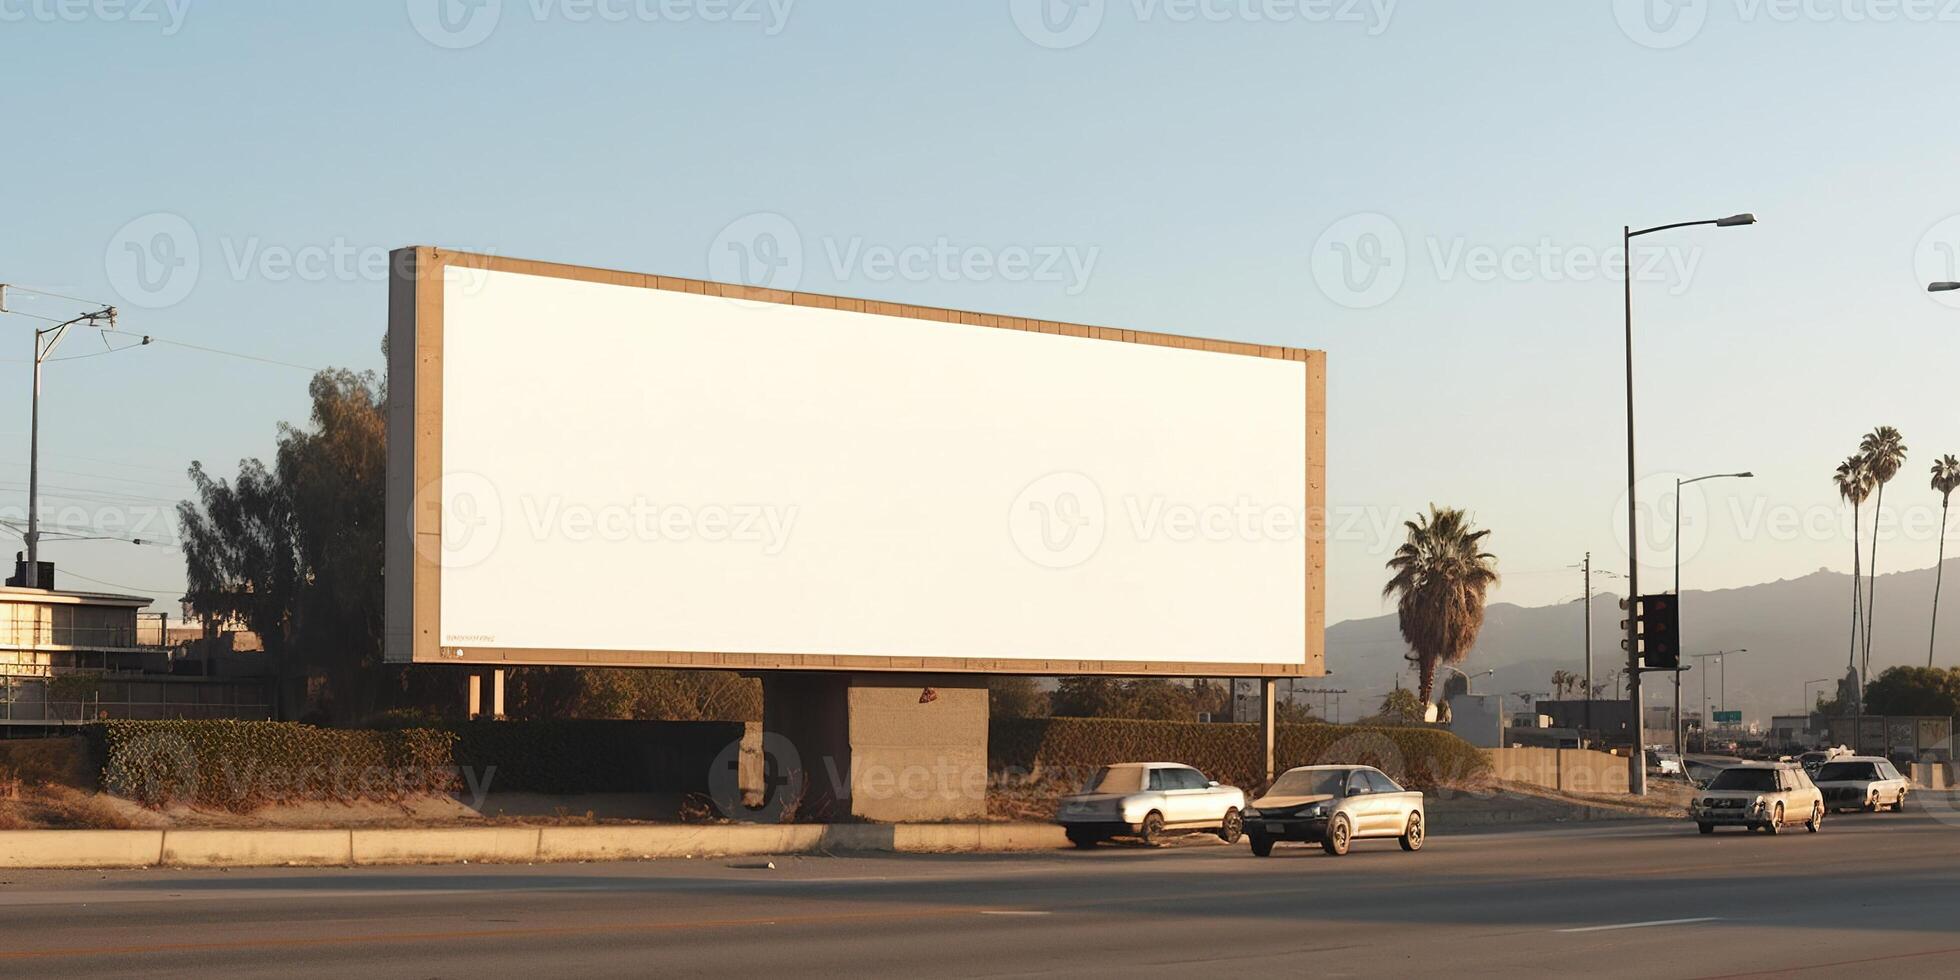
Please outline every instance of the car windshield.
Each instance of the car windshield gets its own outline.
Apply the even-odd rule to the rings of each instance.
[[[1266,795],[1287,797],[1296,796],[1341,795],[1350,770],[1338,769],[1318,769],[1314,770],[1295,770],[1283,774],[1268,791]]]
[[[1815,778],[1819,782],[1873,780],[1878,778],[1871,763],[1861,762],[1834,762],[1825,765],[1818,771]]]
[[[1089,793],[1130,794],[1142,791],[1147,770],[1139,766],[1107,766],[1100,769],[1083,790]]]
[[[1775,771],[1769,769],[1731,768],[1721,772],[1710,782],[1707,788],[1711,790],[1726,790],[1760,792],[1773,792],[1778,789]]]

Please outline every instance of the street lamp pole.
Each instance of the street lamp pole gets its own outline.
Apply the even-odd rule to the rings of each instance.
[[[1674,517],[1673,555],[1674,559],[1674,593],[1678,600],[1681,596],[1681,491],[1684,486],[1707,480],[1729,478],[1748,479],[1754,476],[1753,472],[1746,471],[1737,473],[1713,474],[1684,480],[1677,477],[1673,503]],[[1673,715],[1674,745],[1677,758],[1682,756],[1684,748],[1681,696],[1681,673],[1677,669],[1674,673],[1674,706]]]
[[[1635,745],[1629,755],[1629,791],[1635,795],[1646,795],[1644,711],[1638,629],[1639,573],[1638,548],[1638,511],[1636,497],[1638,473],[1636,459],[1633,343],[1632,264],[1631,247],[1633,238],[1683,227],[1706,225],[1729,227],[1754,224],[1756,219],[1752,214],[1742,213],[1719,219],[1670,223],[1636,231],[1629,226],[1623,226],[1626,400],[1627,404],[1626,430],[1629,584],[1630,597],[1626,641],[1629,675],[1629,696]]]
[[[79,324],[95,326],[104,320],[113,330],[116,314],[115,307],[105,308],[35,331],[32,367],[32,402],[30,428],[30,453],[27,520],[24,536],[26,548],[26,564],[23,570],[23,584],[35,588],[43,587],[39,575],[38,552],[41,535],[38,528],[38,470],[39,420],[41,412],[42,367],[58,346],[70,327]]]

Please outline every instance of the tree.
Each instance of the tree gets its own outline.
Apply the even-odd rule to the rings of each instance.
[[[1882,715],[1930,715],[1950,717],[1960,712],[1960,669],[1927,668],[1896,666],[1885,670],[1867,685],[1865,703],[1867,712]]]
[[[1461,662],[1473,646],[1483,623],[1485,598],[1489,586],[1498,581],[1494,555],[1480,550],[1489,530],[1476,530],[1462,510],[1431,505],[1429,514],[1405,523],[1406,539],[1385,567],[1393,573],[1381,595],[1397,599],[1400,633],[1411,650],[1407,657],[1418,664],[1420,675],[1419,704],[1426,707],[1431,701],[1436,670],[1442,665]]]
[[[1375,720],[1384,722],[1409,724],[1422,722],[1425,718],[1427,702],[1419,697],[1416,693],[1405,688],[1397,687],[1390,691],[1383,699]]]
[[[1848,667],[1854,670],[1858,669],[1857,657],[1862,618],[1863,596],[1861,580],[1861,561],[1860,540],[1862,504],[1872,490],[1873,483],[1865,458],[1856,454],[1840,464],[1833,477],[1841,497],[1853,507],[1853,545],[1854,559],[1852,579],[1854,601],[1852,610],[1850,651],[1848,655]]]
[[[1047,694],[1039,689],[1033,678],[1021,676],[991,677],[988,682],[990,716],[997,718],[1033,718],[1046,716],[1049,712],[1049,699]]]
[[[1859,447],[1876,489],[1870,563],[1867,573],[1866,605],[1864,623],[1863,666],[1868,677],[1875,615],[1876,560],[1884,487],[1902,468],[1908,450],[1899,431],[1891,426],[1879,426],[1865,436]]]
[[[1562,699],[1566,697],[1568,692],[1584,684],[1583,679],[1568,671],[1560,669],[1553,672],[1551,682],[1555,693]]]
[[[1942,517],[1936,569],[1935,589],[1932,606],[1932,619],[1929,631],[1929,645],[1928,668],[1934,667],[1935,645],[1937,630],[1937,614],[1943,575],[1944,545],[1951,494],[1960,486],[1960,459],[1950,453],[1935,461],[1931,469],[1931,489],[1941,494],[1942,502]]]
[[[326,678],[328,716],[344,720],[362,718],[382,708],[440,700],[455,686],[455,677],[430,671],[408,672],[381,663],[386,391],[374,374],[335,369],[318,372],[309,383],[312,407],[309,427],[280,424],[274,468],[268,470],[258,459],[241,460],[235,483],[213,478],[195,461],[189,474],[199,499],[178,504],[188,584],[186,601],[194,615],[246,625],[261,638],[285,703],[297,676],[316,673]]]

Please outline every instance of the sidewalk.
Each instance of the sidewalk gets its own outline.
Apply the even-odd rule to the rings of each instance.
[[[1067,846],[1060,826],[1004,822],[1000,824],[681,825],[485,827],[462,828],[274,830],[214,829],[0,831],[0,868],[337,866],[439,863],[531,863],[840,852],[894,852],[921,853],[1041,851]]]

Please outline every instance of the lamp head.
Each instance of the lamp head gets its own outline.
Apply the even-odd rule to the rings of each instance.
[[[1742,213],[1719,219],[1716,223],[1717,227],[1731,227],[1751,225],[1755,224],[1757,220],[1753,213]]]
[[[1929,285],[1928,291],[1935,293],[1943,292],[1960,291],[1960,282],[1936,282]]]

